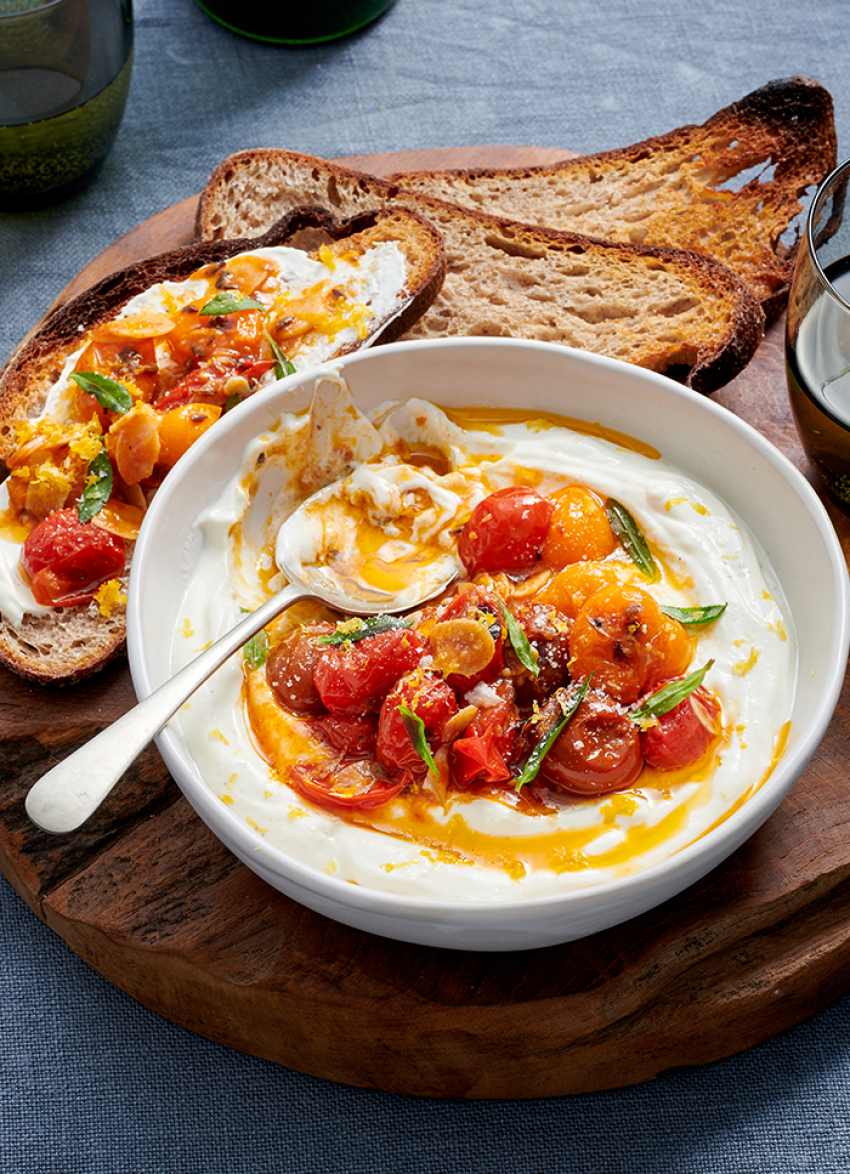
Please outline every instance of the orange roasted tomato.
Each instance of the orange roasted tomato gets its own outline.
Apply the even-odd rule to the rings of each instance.
[[[592,674],[594,687],[601,688],[620,703],[635,703],[641,695],[661,681],[683,675],[690,664],[693,649],[690,638],[682,625],[664,615],[653,597],[638,587],[629,586],[602,589],[589,597],[579,610],[571,634],[571,671],[574,679],[581,681]]]

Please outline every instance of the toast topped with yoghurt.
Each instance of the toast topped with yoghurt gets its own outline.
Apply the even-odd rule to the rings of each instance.
[[[414,212],[404,209],[371,213],[343,222],[318,209],[303,209],[283,219],[262,236],[192,246],[155,257],[114,274],[53,313],[8,364],[0,381],[0,453],[9,473],[0,490],[0,663],[39,683],[65,683],[82,678],[109,661],[123,647],[125,594],[134,541],[152,494],[174,463],[220,416],[277,379],[377,342],[390,341],[413,325],[438,294],[446,269],[440,233]],[[316,234],[325,242],[311,253],[288,243]]]

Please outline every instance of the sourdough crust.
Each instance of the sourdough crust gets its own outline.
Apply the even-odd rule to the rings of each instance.
[[[257,237],[196,244],[153,257],[114,273],[51,314],[39,331],[11,358],[0,379],[0,458],[15,450],[14,422],[38,415],[66,357],[77,347],[84,332],[116,314],[130,298],[162,280],[179,280],[205,264],[219,261],[252,248],[284,244],[306,235],[343,251],[352,236],[368,246],[389,239],[400,243],[411,273],[411,293],[402,310],[380,327],[375,343],[392,341],[409,328],[437,297],[444,278],[446,265],[441,235],[422,217],[406,209],[368,212],[342,221],[320,208],[298,208]],[[39,684],[71,684],[101,669],[124,649],[125,621],[123,607],[104,617],[93,603],[54,610],[49,616],[26,615],[17,627],[0,615],[0,662],[20,675]],[[128,542],[125,572],[119,579],[126,593],[133,546]],[[341,349],[340,355],[358,348],[356,344]]]
[[[392,183],[307,155],[271,148],[255,148],[226,158],[213,173],[200,198],[196,219],[196,235],[208,239],[249,228],[255,232],[298,203],[319,203],[347,215],[362,207],[408,207],[431,220],[444,237],[448,261],[447,278],[433,306],[404,337],[422,338],[458,335],[496,335],[547,340],[596,351],[672,375],[699,392],[712,392],[737,375],[753,355],[763,334],[764,316],[757,299],[726,267],[704,256],[675,249],[613,242],[494,216],[402,189]]]
[[[788,285],[801,230],[802,199],[836,166],[836,138],[832,98],[826,89],[813,79],[793,77],[772,81],[714,114],[703,125],[690,124],[630,146],[538,167],[395,173],[388,182],[469,207],[541,225],[613,239],[674,247],[704,253],[731,267],[761,300],[768,321],[777,316],[787,301]],[[756,169],[758,173],[736,189],[733,184]]]

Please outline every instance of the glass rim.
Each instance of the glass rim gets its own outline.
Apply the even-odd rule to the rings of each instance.
[[[850,312],[850,301],[844,298],[830,280],[820,262],[815,245],[813,234],[814,222],[832,188],[850,173],[850,157],[834,168],[821,182],[813,198],[807,214],[805,227],[806,243],[816,277],[823,288],[827,292],[846,309]]]
[[[42,15],[46,10],[62,4],[65,0],[44,0],[34,8],[14,8],[10,11],[4,11],[4,3],[0,0],[0,21],[8,19],[23,19]]]

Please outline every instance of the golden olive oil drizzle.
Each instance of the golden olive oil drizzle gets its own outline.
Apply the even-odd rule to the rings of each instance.
[[[531,429],[541,431],[551,428],[559,427],[607,441],[617,446],[655,460],[661,459],[661,453],[652,446],[625,433],[609,428],[604,425],[546,411],[536,413],[533,419],[529,420],[527,409],[497,408],[482,406],[459,408],[438,404],[440,408],[450,420],[458,426],[468,430],[476,430],[498,435],[503,427],[515,424],[524,424]]]

